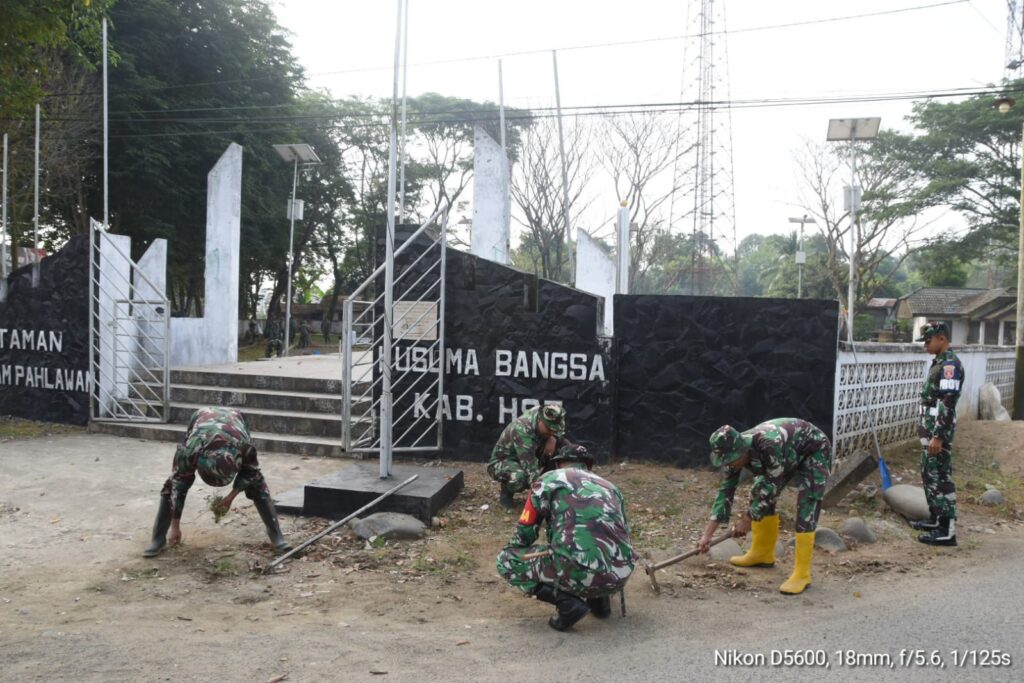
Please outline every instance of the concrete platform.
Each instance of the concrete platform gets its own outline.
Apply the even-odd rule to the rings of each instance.
[[[337,472],[309,483],[304,488],[287,491],[276,497],[275,501],[278,513],[308,516],[316,516],[336,520],[349,515],[414,474],[419,474],[418,479],[373,508],[367,513],[387,511],[409,514],[429,525],[433,516],[453,500],[464,486],[463,472],[457,469],[394,464],[392,478],[385,480],[379,478],[379,465],[375,462],[353,464]]]

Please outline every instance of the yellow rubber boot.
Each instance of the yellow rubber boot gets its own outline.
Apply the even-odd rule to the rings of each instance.
[[[794,569],[789,579],[780,586],[780,593],[794,595],[802,593],[811,583],[811,563],[813,555],[815,536],[815,532],[796,533],[795,550]]]
[[[751,546],[744,555],[731,557],[729,561],[734,565],[744,567],[774,567],[775,555],[775,546],[778,538],[779,524],[779,515],[766,516],[760,520],[755,520],[751,522],[752,536]]]

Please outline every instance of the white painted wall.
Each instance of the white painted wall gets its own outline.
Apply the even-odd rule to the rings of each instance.
[[[97,231],[97,236],[100,241],[100,256],[99,279],[96,294],[98,300],[100,328],[99,332],[99,399],[104,412],[113,411],[115,402],[128,396],[129,373],[134,364],[136,329],[128,301],[131,290],[130,237]]]
[[[499,145],[478,125],[474,130],[473,218],[470,250],[472,254],[504,264],[509,264],[510,222],[509,161]]]
[[[585,230],[579,230],[577,234],[576,253],[576,274],[575,285],[577,289],[602,297],[604,302],[603,334],[610,337],[613,333],[613,300],[616,289],[616,263]]]
[[[138,262],[134,277],[134,294],[133,298],[139,332],[138,349],[135,367],[139,376],[148,381],[154,379],[141,368],[162,369],[164,348],[167,344],[163,322],[163,315],[169,315],[169,311],[164,310],[167,306],[155,303],[165,299],[166,277],[167,240],[158,238],[150,246]]]
[[[208,175],[204,319],[174,318],[171,322],[171,365],[176,366],[188,366],[237,362],[237,337],[241,188],[242,162],[242,147],[232,142]]]

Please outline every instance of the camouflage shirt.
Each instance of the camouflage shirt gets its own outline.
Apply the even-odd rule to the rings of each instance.
[[[546,526],[548,544],[553,554],[554,565],[560,577],[559,584],[576,586],[578,592],[614,590],[621,586],[632,573],[635,562],[623,497],[615,485],[579,465],[553,470],[542,475],[534,484],[510,544],[514,547],[530,547],[537,539],[541,523]]]
[[[952,442],[957,422],[956,417],[956,407],[965,379],[965,373],[960,360],[950,348],[936,356],[931,364],[920,395],[921,409],[921,417],[918,437],[925,438],[937,437],[946,442]]]
[[[262,481],[262,474],[258,465],[256,449],[252,446],[248,427],[242,414],[234,409],[219,407],[204,407],[195,411],[188,425],[183,443],[176,448],[170,482],[170,502],[176,517],[180,517],[188,491],[195,481],[198,459],[203,452],[224,449],[233,449],[238,472],[234,479],[232,489],[242,491],[257,481]]]
[[[544,441],[540,438],[537,429],[539,407],[530,409],[511,422],[505,427],[492,451],[490,463],[498,463],[510,460],[517,462],[529,473],[529,482],[533,482],[540,473],[542,468],[540,460]]]
[[[742,433],[742,437],[751,439],[750,461],[746,466],[755,476],[751,490],[750,517],[755,520],[760,520],[773,508],[775,500],[791,476],[806,458],[813,456],[826,449],[830,452],[831,446],[825,434],[813,424],[797,418],[780,418],[766,421]],[[711,519],[720,523],[729,522],[733,499],[740,480],[740,470],[722,469],[725,476],[712,507]]]

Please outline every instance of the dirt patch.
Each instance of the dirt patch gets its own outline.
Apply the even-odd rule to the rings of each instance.
[[[290,672],[289,681],[340,677],[338,666],[357,679],[375,669],[417,675],[415,663],[433,662],[436,675],[444,675],[444,661],[460,661],[463,679],[499,652],[530,652],[551,638],[543,620],[551,610],[506,586],[495,573],[495,557],[512,533],[518,514],[497,506],[494,486],[479,463],[444,463],[464,469],[466,488],[422,541],[362,541],[344,529],[327,537],[303,556],[266,575],[262,571],[273,557],[256,510],[242,497],[218,525],[203,500],[213,491],[197,481],[186,504],[183,544],[150,561],[139,556],[148,539],[160,486],[169,472],[174,445],[96,435],[73,435],[24,439],[0,452],[0,635],[0,657],[13,678],[144,679],[204,679],[218,677],[233,680],[266,680]],[[822,516],[821,524],[837,529],[848,515],[860,515],[878,532],[879,542],[835,554],[817,552],[814,562],[814,592],[801,604],[811,612],[936,571],[962,571],[985,561],[1022,537],[1020,486],[1013,450],[1005,442],[1020,443],[1022,425],[967,422],[958,434],[956,478],[963,490],[961,547],[951,551],[920,546],[908,526],[886,509],[877,492],[864,485]],[[709,630],[753,604],[784,607],[776,589],[789,573],[793,551],[787,550],[772,570],[741,569],[698,557],[659,573],[663,594],[655,597],[640,566],[625,592],[635,639],[661,627],[658,620],[682,619],[678,607],[689,603],[686,619],[700,618]],[[691,548],[703,528],[718,481],[715,473],[633,463],[597,468],[623,490],[638,551],[656,560]],[[272,491],[282,491],[341,468],[345,461],[283,456],[261,457]],[[912,447],[887,454],[894,474],[910,484],[918,481]],[[283,531],[294,542],[324,529],[324,520],[282,517]],[[972,501],[976,488],[990,481],[1005,486],[1007,505],[989,509]],[[780,504],[784,544],[792,537],[795,493],[786,491]],[[589,621],[586,630],[613,628],[615,622]],[[740,488],[736,507],[743,510],[747,489]],[[182,659],[178,652],[206,654]]]

